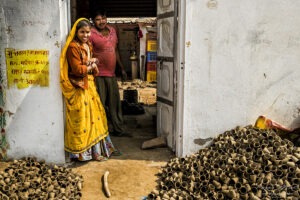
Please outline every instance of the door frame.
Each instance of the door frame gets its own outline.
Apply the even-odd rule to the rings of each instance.
[[[175,116],[175,124],[174,128],[176,144],[176,156],[183,156],[183,145],[185,137],[183,124],[184,116],[184,82],[185,60],[185,42],[186,12],[186,2],[184,1],[178,0],[177,5],[177,11],[178,15],[177,22],[177,30],[176,34],[177,40],[176,46],[177,46],[175,54],[176,56],[175,62],[175,66],[176,76],[175,74],[176,81],[175,104],[174,108]]]
[[[184,139],[185,137],[183,124],[184,118],[184,82],[185,60],[185,39],[186,17],[186,2],[179,0],[174,0],[176,5],[177,19],[176,27],[177,26],[175,34],[174,32],[174,37],[177,38],[177,42],[173,44],[176,46],[176,50],[174,53],[175,58],[174,61],[174,66],[175,72],[174,79],[176,90],[175,88],[174,99],[174,120],[173,131],[175,143],[175,152],[176,156],[182,156],[183,150]],[[71,18],[72,20],[71,11],[72,7],[71,0],[67,0],[67,31],[69,32],[71,28]]]
[[[172,144],[175,146],[170,146],[177,156],[182,156],[183,152],[183,146],[185,137],[183,128],[184,115],[183,110],[184,112],[184,81],[185,59],[185,23],[186,3],[185,1],[177,0],[171,0],[174,4],[174,23],[173,27],[174,33],[173,38],[174,44],[173,42],[174,47],[173,54],[173,85],[174,89],[173,90],[172,110],[173,114],[172,125],[172,130],[171,134],[173,135]],[[163,57],[158,56],[158,66],[160,66],[159,59],[163,60],[168,61],[168,57],[161,56]],[[157,99],[161,102],[169,105],[167,100],[162,99]],[[168,14],[166,15],[163,14],[164,17],[168,16]],[[161,122],[157,121],[157,125]],[[158,73],[160,72],[158,69]]]

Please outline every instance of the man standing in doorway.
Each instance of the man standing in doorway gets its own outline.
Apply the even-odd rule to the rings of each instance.
[[[98,66],[99,72],[96,77],[97,90],[101,100],[106,110],[107,115],[110,134],[113,136],[130,137],[129,134],[124,132],[123,120],[121,104],[119,90],[115,73],[116,66],[117,62],[120,67],[121,67],[123,80],[127,78],[125,70],[120,58],[118,48],[117,46],[118,42],[118,38],[115,29],[107,24],[106,10],[99,10],[94,13],[93,18],[94,26],[91,30],[90,40],[93,46],[93,56],[99,59]]]

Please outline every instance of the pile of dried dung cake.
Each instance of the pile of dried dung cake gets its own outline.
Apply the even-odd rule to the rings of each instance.
[[[199,152],[187,157],[177,158],[171,159],[162,169],[158,175],[159,179],[159,186],[148,195],[148,199],[214,199],[218,200],[227,199],[249,199],[253,200],[268,199],[289,199],[293,200],[300,199],[300,191],[299,187],[300,183],[300,147],[295,147],[293,143],[286,139],[281,139],[276,132],[276,130],[262,130],[250,126],[242,128],[238,127],[232,130],[227,131],[215,138],[211,146],[207,148],[199,150]]]
[[[80,199],[82,195],[81,191],[83,184],[83,176],[74,173],[69,169],[64,167],[60,167],[56,165],[51,166],[42,161],[38,162],[33,158],[25,158],[25,159],[13,161],[4,171],[0,171],[0,199],[3,200],[43,199],[66,199],[73,200]]]

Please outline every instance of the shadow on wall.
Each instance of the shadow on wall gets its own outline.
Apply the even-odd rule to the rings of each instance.
[[[300,116],[298,117],[294,120],[293,121],[290,126],[294,129],[293,130],[291,133],[289,133],[290,140],[294,143],[294,145],[299,147],[300,145]],[[300,109],[297,110],[300,112]]]
[[[194,144],[200,145],[201,146],[206,145],[210,145],[213,139],[214,138],[208,137],[210,138],[201,139],[203,138],[194,139]]]
[[[295,118],[290,125],[291,128],[295,129],[300,128],[300,116],[296,118]],[[298,112],[299,112],[300,115],[300,108]]]

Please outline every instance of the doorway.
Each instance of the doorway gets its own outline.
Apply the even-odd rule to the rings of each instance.
[[[166,0],[125,0],[102,0],[98,1],[94,0],[85,1],[75,0],[71,0],[71,24],[79,17],[85,17],[90,19],[92,12],[102,7],[108,9],[108,23],[117,29],[119,40],[119,49],[122,61],[128,76],[128,81],[119,83],[121,99],[129,104],[123,110],[125,121],[129,128],[132,123],[137,126],[132,128],[141,128],[141,125],[146,121],[150,122],[153,127],[153,133],[152,137],[165,137],[167,145],[173,152],[176,152],[176,137],[175,130],[176,114],[175,110],[176,104],[176,83],[175,59],[175,32],[176,24],[175,20],[177,13],[176,0]],[[142,120],[141,124],[135,120]],[[138,109],[141,104],[143,109]],[[121,75],[117,72],[117,76]],[[140,111],[141,113],[134,113]]]

